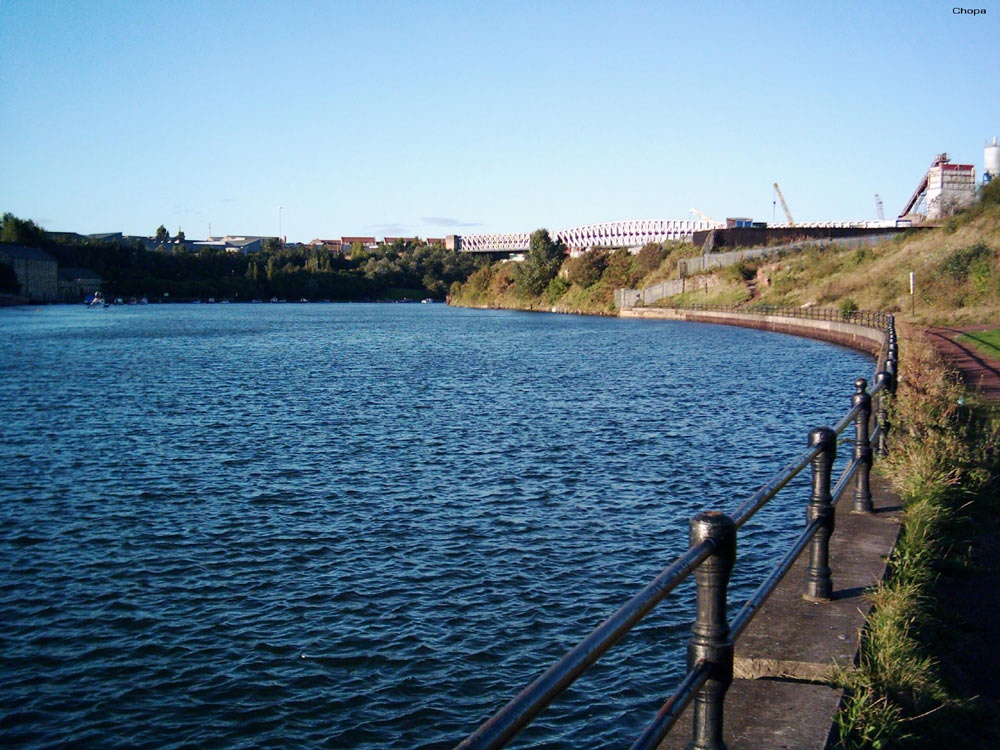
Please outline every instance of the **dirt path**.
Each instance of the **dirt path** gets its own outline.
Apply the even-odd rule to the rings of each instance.
[[[958,340],[962,334],[997,328],[996,324],[959,328],[936,327],[925,330],[932,344],[962,376],[963,380],[968,387],[979,390],[988,401],[1000,401],[1000,362],[985,356],[981,353]]]

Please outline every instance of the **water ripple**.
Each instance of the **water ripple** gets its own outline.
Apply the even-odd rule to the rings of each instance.
[[[853,379],[871,368],[865,358],[830,346],[783,336],[709,326],[455,310],[439,306],[155,306],[98,311],[54,307],[32,314],[0,309],[0,523],[0,705],[0,744],[6,747],[271,748],[450,748],[661,570],[686,545],[688,518],[703,507],[731,508],[803,445],[809,428],[832,421],[848,405]],[[632,741],[681,669],[693,594],[687,584],[531,726],[525,741],[557,748],[622,746]],[[804,518],[806,490],[769,508],[741,538],[740,565],[750,572],[764,570],[791,519]],[[815,391],[801,392],[804,368],[818,376]]]

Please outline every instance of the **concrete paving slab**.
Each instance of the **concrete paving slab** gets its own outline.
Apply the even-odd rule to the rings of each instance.
[[[842,696],[841,690],[825,685],[766,680],[735,680],[727,695],[725,722],[725,741],[729,750],[823,750],[827,745],[832,724],[832,719],[839,707]],[[661,744],[659,750],[683,750],[691,739],[690,719],[686,714],[676,726],[671,736]]]

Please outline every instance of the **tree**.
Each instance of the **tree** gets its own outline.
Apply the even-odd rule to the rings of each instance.
[[[566,273],[568,281],[584,288],[588,288],[600,280],[608,264],[608,256],[607,251],[600,249],[594,249],[566,262]]]
[[[657,270],[669,254],[660,243],[648,243],[642,247],[635,260],[636,270],[641,276],[645,276]]]
[[[566,255],[566,246],[560,241],[553,241],[546,229],[538,229],[531,235],[528,252],[519,269],[518,276],[518,283],[522,290],[532,295],[540,295],[548,286],[550,282],[558,273]]]
[[[19,244],[33,246],[39,246],[45,243],[45,231],[33,221],[20,219],[8,212],[3,214],[0,230],[0,242]]]
[[[155,239],[158,243],[165,243],[169,238],[169,234],[165,226],[161,224],[156,230]]]
[[[636,268],[635,257],[626,249],[621,248],[613,251],[610,255],[602,279],[606,283],[617,288],[623,287],[630,288],[635,286],[641,277]]]

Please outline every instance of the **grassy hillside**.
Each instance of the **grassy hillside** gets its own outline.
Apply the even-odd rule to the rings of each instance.
[[[921,324],[953,324],[1000,323],[1000,182],[984,192],[984,200],[968,211],[952,217],[937,228],[912,230],[894,239],[868,247],[854,249],[836,245],[787,253],[782,257],[742,263],[715,273],[721,284],[704,292],[664,301],[664,305],[700,301],[748,301],[752,294],[761,302],[777,305],[802,305],[879,310],[896,313],[899,320]],[[915,283],[911,298],[909,278],[912,271]]]
[[[752,300],[777,305],[811,305],[896,312],[898,320],[923,324],[949,324],[1000,323],[1000,181],[984,192],[984,200],[971,209],[953,217],[937,228],[913,230],[870,247],[852,248],[836,245],[789,252],[784,255],[723,268],[692,284],[697,290],[662,301],[663,307],[694,303],[741,304]],[[647,246],[636,256],[624,251],[593,250],[577,258],[568,258],[542,295],[526,294],[518,283],[518,263],[502,262],[480,269],[464,284],[451,289],[452,304],[614,315],[613,295],[615,287],[645,288],[659,281],[678,278],[677,260],[699,254],[699,249],[681,242]],[[913,271],[916,292],[911,298],[909,279]]]

